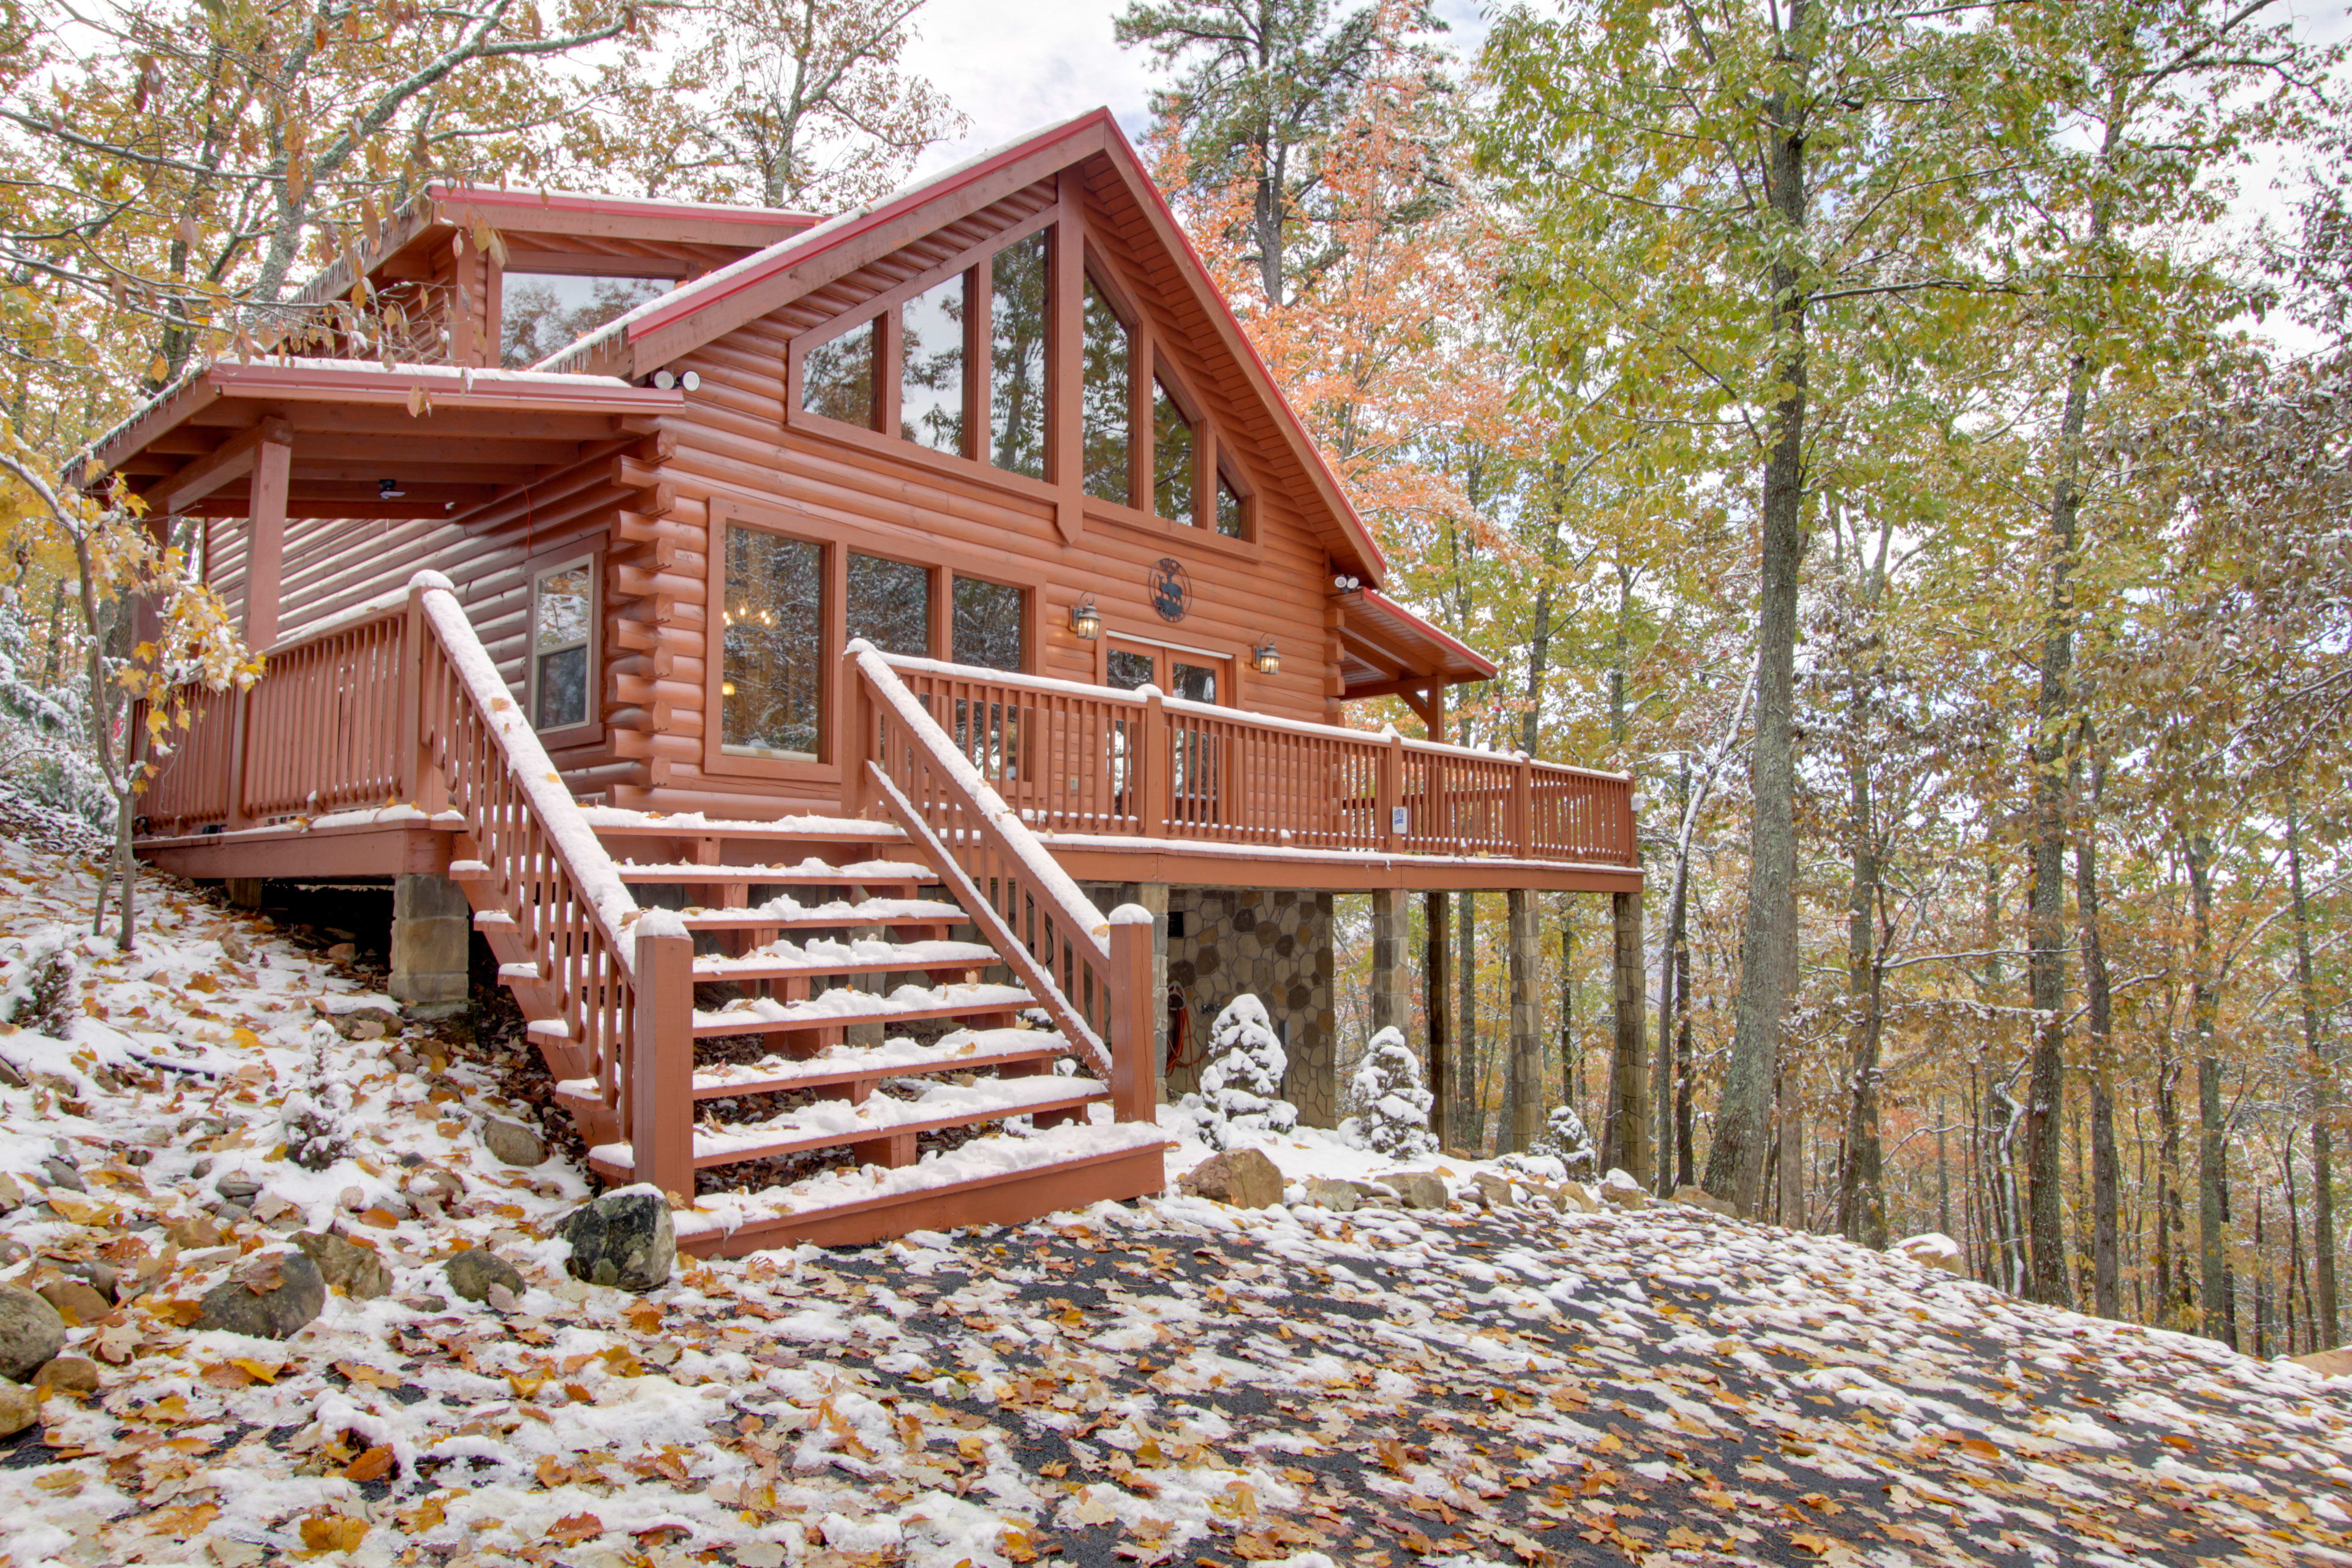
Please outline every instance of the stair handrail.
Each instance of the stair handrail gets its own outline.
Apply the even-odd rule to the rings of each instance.
[[[1032,830],[980,774],[950,736],[870,643],[861,638],[850,640],[844,653],[866,690],[888,708],[950,796],[966,830],[998,849],[1015,882],[1059,925],[1087,971],[1108,1019],[1114,1016],[1112,918],[1097,910]],[[881,761],[874,759],[872,726],[860,726],[859,743],[851,759],[880,789],[882,802],[913,839],[926,848],[952,894],[1045,1012],[1108,1083],[1119,1078],[1113,1053],[1052,973],[975,882],[954,845],[943,839]]]

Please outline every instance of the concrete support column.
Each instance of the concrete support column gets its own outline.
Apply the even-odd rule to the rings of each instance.
[[[1404,956],[1407,939],[1406,894],[1397,889],[1375,889],[1371,895],[1371,968],[1370,1004],[1372,1032],[1393,1027],[1402,1034],[1409,1030],[1410,999]]]
[[[455,881],[433,873],[406,873],[394,878],[389,992],[413,1017],[450,1017],[465,1012],[470,1005],[468,965],[471,911],[462,889]]]
[[[1523,1153],[1532,1149],[1541,1130],[1544,1092],[1539,1009],[1537,990],[1539,963],[1537,895],[1528,889],[1514,888],[1507,890],[1510,1082],[1515,1095],[1507,1111],[1502,1136],[1507,1150]]]
[[[1634,891],[1612,894],[1614,929],[1613,977],[1613,1043],[1602,1152],[1604,1164],[1621,1167],[1644,1188],[1651,1184],[1651,1121],[1649,1111],[1649,1075],[1644,1058],[1645,978],[1643,950],[1642,894]]]

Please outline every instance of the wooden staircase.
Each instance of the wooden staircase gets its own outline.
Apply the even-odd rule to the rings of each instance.
[[[802,1241],[847,1245],[951,1225],[1014,1223],[1064,1208],[1160,1191],[1164,1180],[1150,1071],[1150,918],[1138,909],[1100,916],[960,756],[878,658],[848,656],[876,754],[848,760],[890,822],[866,818],[718,822],[582,806],[572,799],[445,585],[424,576],[413,586],[420,697],[415,730],[421,807],[463,819],[451,869],[590,1150],[590,1165],[609,1182],[648,1182],[675,1195],[680,1245],[698,1253],[738,1253]]]

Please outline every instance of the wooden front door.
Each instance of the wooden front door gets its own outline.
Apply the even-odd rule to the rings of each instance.
[[[1230,702],[1233,694],[1231,660],[1202,651],[1112,637],[1106,640],[1106,683],[1115,689],[1132,690],[1150,683],[1167,696],[1201,703]],[[1173,820],[1202,826],[1224,821],[1227,792],[1224,773],[1230,760],[1227,739],[1213,725],[1198,722],[1192,716],[1171,712],[1166,731],[1170,815]],[[1116,738],[1113,766],[1123,787],[1125,749],[1138,738],[1124,733]]]

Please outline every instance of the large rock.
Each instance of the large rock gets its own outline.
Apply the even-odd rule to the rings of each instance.
[[[40,1286],[38,1293],[70,1328],[91,1324],[112,1310],[110,1302],[89,1283],[78,1279],[63,1279]]]
[[[1601,1204],[1592,1187],[1585,1183],[1571,1179],[1561,1182],[1558,1189],[1559,1203],[1564,1213],[1570,1210],[1585,1214],[1595,1214],[1601,1211]]]
[[[1396,1202],[1395,1194],[1388,1189],[1370,1183],[1309,1176],[1304,1184],[1306,1204],[1339,1213],[1352,1212],[1361,1207],[1391,1205]]]
[[[390,1271],[375,1253],[341,1236],[330,1232],[309,1232],[294,1235],[293,1243],[315,1263],[327,1285],[355,1300],[367,1300],[388,1295],[392,1283]]]
[[[1202,1163],[1180,1180],[1181,1191],[1236,1207],[1255,1208],[1270,1207],[1282,1203],[1285,1184],[1279,1170],[1261,1150],[1244,1148],[1223,1152]]]
[[[21,1382],[60,1352],[65,1341],[65,1323],[57,1310],[40,1296],[16,1286],[0,1286],[0,1377]]]
[[[545,1143],[537,1133],[519,1124],[494,1119],[485,1119],[479,1134],[487,1150],[502,1163],[517,1167],[532,1167],[544,1163],[548,1152]]]
[[[2352,1377],[2352,1345],[2330,1350],[2306,1353],[2290,1359],[2324,1377]]]
[[[528,1282],[512,1264],[486,1248],[475,1247],[458,1253],[448,1260],[444,1270],[452,1290],[461,1298],[477,1302],[488,1302],[492,1287],[502,1288],[512,1297],[520,1297],[528,1288]]]
[[[13,1436],[36,1424],[39,1419],[39,1403],[36,1392],[9,1380],[0,1378],[0,1437]]]
[[[1730,1202],[1708,1194],[1701,1186],[1685,1184],[1675,1189],[1673,1196],[1677,1202],[1702,1209],[1723,1217],[1737,1217],[1737,1209]]]
[[[1963,1273],[1965,1267],[1959,1245],[1949,1237],[1937,1233],[1925,1233],[1894,1242],[1888,1248],[1924,1267],[1940,1269],[1957,1275]]]
[[[1600,1195],[1603,1202],[1614,1206],[1635,1210],[1651,1207],[1654,1199],[1631,1175],[1621,1169],[1612,1169],[1605,1176],[1600,1189]]]
[[[606,1194],[568,1215],[558,1226],[557,1237],[571,1243],[572,1252],[566,1267],[572,1277],[588,1283],[642,1292],[656,1289],[668,1280],[676,1255],[675,1231],[666,1196],[651,1186],[638,1186]]]
[[[45,1388],[75,1394],[94,1394],[99,1391],[100,1375],[97,1363],[84,1357],[62,1355],[53,1359],[38,1370],[33,1380],[36,1388]]]
[[[289,1339],[318,1317],[326,1303],[326,1284],[319,1268],[305,1252],[291,1250],[261,1256],[203,1298],[195,1328],[277,1340]]]
[[[1403,1207],[1417,1210],[1444,1210],[1451,1205],[1451,1193],[1445,1180],[1433,1172],[1404,1172],[1382,1175],[1379,1184],[1393,1192]]]

